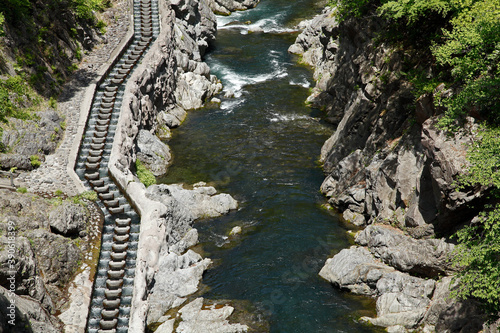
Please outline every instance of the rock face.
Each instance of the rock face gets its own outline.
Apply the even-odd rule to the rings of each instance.
[[[34,167],[31,162],[30,156],[37,155],[42,162],[44,156],[55,152],[57,145],[63,134],[63,120],[56,111],[49,109],[45,111],[37,113],[37,117],[33,120],[27,120],[11,119],[8,126],[5,126],[1,140],[1,146],[9,153],[0,154],[0,164],[2,168],[7,169],[15,167],[21,170],[32,170]],[[2,149],[0,149],[0,153],[3,153]]]
[[[38,301],[26,296],[19,296],[15,294],[11,294],[8,289],[6,289],[0,286],[0,330],[3,332],[22,333],[29,332],[38,332],[57,333],[62,332],[63,328],[62,323],[55,317],[50,314],[45,307],[41,305]],[[15,323],[15,326],[8,322],[15,319],[12,323]],[[12,313],[10,307],[15,306]]]
[[[449,235],[458,227],[474,218],[474,212],[466,207],[481,199],[482,189],[469,189],[457,192],[454,183],[456,176],[464,171],[467,164],[465,157],[467,144],[471,143],[475,129],[474,121],[470,119],[469,127],[450,138],[438,128],[432,93],[419,99],[418,113],[410,106],[415,104],[408,84],[394,74],[402,70],[402,59],[398,52],[384,45],[374,46],[373,37],[380,25],[376,20],[337,22],[330,8],[321,15],[305,23],[306,27],[289,51],[303,55],[304,61],[315,67],[315,75],[319,80],[308,101],[325,108],[329,120],[337,125],[336,131],[323,147],[321,157],[327,177],[321,188],[331,204],[343,211],[346,218],[360,225],[387,221],[396,222],[399,226],[411,229],[413,236]],[[440,85],[435,93],[443,93]]]
[[[0,259],[0,302],[2,306],[0,317],[6,314],[3,304],[13,298],[16,306],[16,328],[8,326],[7,332],[23,332],[24,322],[35,332],[61,332],[62,328],[61,323],[52,313],[61,310],[65,303],[65,289],[78,268],[86,244],[90,214],[88,208],[66,201],[49,201],[30,194],[22,194],[0,189]],[[15,289],[10,290],[11,285],[9,280],[12,276],[15,271]],[[14,259],[13,268],[11,264],[12,254]],[[8,321],[0,320],[1,325]]]
[[[384,24],[375,18],[359,20],[351,19],[338,23],[331,8],[327,8],[321,15],[299,24],[303,31],[288,51],[301,55],[303,60],[314,67],[317,84],[308,100],[314,105],[325,109],[328,120],[337,126],[336,131],[323,146],[321,156],[326,177],[321,187],[330,204],[342,212],[344,219],[358,226],[368,226],[356,236],[356,242],[362,246],[344,250],[326,262],[321,275],[335,285],[356,293],[377,297],[377,318],[368,319],[371,323],[403,332],[421,326],[431,330],[461,332],[479,330],[484,319],[477,307],[456,302],[449,310],[440,307],[444,302],[441,282],[431,280],[454,273],[448,259],[454,247],[447,240],[456,230],[473,219],[477,213],[472,207],[483,201],[487,189],[479,188],[456,189],[455,180],[467,167],[466,148],[473,141],[477,125],[470,117],[465,128],[450,138],[437,127],[440,110],[433,105],[436,94],[448,94],[443,85],[436,86],[434,93],[424,95],[415,100],[411,93],[411,85],[398,75],[403,69],[403,52],[382,43],[375,44],[374,37]],[[467,321],[468,315],[478,320]],[[464,305],[464,314],[457,310]]]

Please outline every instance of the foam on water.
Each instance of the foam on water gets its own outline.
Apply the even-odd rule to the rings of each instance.
[[[305,115],[299,115],[295,114],[289,115],[277,113],[272,113],[272,117],[268,119],[272,122],[276,122],[283,121],[281,122],[288,121],[292,121],[305,119],[309,120],[313,119],[309,116]]]
[[[271,49],[265,58],[268,59],[267,66],[263,66],[263,70],[267,67],[271,69],[268,73],[242,73],[222,64],[216,59],[211,59],[211,64],[212,72],[216,74],[221,80],[224,86],[223,92],[233,94],[235,98],[241,98],[243,95],[245,86],[257,84],[276,79],[283,78],[288,76],[287,67],[279,61],[280,53]],[[233,101],[223,102],[221,108],[226,109],[230,107],[238,105],[240,103]]]

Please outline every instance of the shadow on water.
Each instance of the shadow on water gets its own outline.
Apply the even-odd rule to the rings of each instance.
[[[211,106],[191,113],[169,143],[175,155],[173,164],[162,183],[180,182],[190,184],[201,181],[214,185],[219,191],[229,193],[240,202],[239,210],[217,219],[201,221],[196,226],[200,233],[201,249],[216,263],[204,276],[203,283],[208,286],[204,298],[216,299],[249,300],[270,321],[270,332],[377,332],[374,328],[359,323],[359,316],[374,315],[374,300],[355,296],[338,290],[317,276],[327,257],[350,245],[346,230],[336,215],[322,208],[326,201],[319,191],[324,176],[318,163],[321,146],[333,132],[333,128],[322,120],[320,111],[307,107],[304,102],[313,83],[311,70],[297,64],[296,60],[286,51],[298,34],[287,26],[305,15],[311,17],[318,9],[313,6],[314,0],[287,1],[283,0],[263,0],[256,9],[237,13],[232,17],[221,18],[217,41],[206,60],[215,75],[221,79],[227,92],[233,93],[235,98],[223,98],[220,106]],[[239,236],[229,237],[229,231],[235,226],[241,226],[242,232]],[[232,21],[247,22],[247,24],[232,24],[230,28],[220,27]]]

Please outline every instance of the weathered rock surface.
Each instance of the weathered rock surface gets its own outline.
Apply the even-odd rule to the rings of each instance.
[[[157,177],[166,173],[168,165],[171,159],[170,148],[159,139],[148,131],[144,130],[140,130],[137,137],[137,157],[146,167],[149,170]]]
[[[431,331],[442,332],[480,332],[485,321],[485,317],[481,312],[479,308],[480,306],[477,302],[472,300],[450,302],[450,291],[457,287],[452,282],[453,277],[445,277],[437,282],[433,298],[424,319],[425,324]]]
[[[156,331],[160,333],[179,333],[183,332],[196,333],[203,333],[207,332],[216,333],[234,333],[247,332],[248,326],[240,324],[231,324],[227,319],[233,312],[234,308],[228,305],[222,305],[214,304],[205,306],[203,298],[197,298],[179,309],[179,316],[172,319],[168,319],[161,324]]]
[[[247,332],[248,327],[246,325],[236,324],[230,324],[227,318],[233,313],[233,308],[227,305],[219,308],[214,305],[207,308],[203,306],[203,298],[198,298],[183,307],[180,311],[182,320],[177,328],[176,332],[184,332],[201,333],[205,332],[224,333],[234,333]]]
[[[89,217],[89,211],[80,205],[68,202],[64,202],[49,213],[49,223],[52,232],[68,237],[73,236],[85,237],[87,228],[88,228],[87,224]]]
[[[23,333],[30,332],[58,333],[63,331],[62,323],[54,316],[42,305],[38,301],[26,296],[19,296],[0,286],[0,328],[1,332]],[[11,311],[10,307],[14,304],[14,316],[11,316]],[[12,325],[8,322],[14,318],[15,325]]]
[[[376,259],[366,248],[353,246],[349,249],[345,249],[332,258],[327,260],[325,265],[320,272],[321,276],[341,289],[347,289],[354,293],[364,295],[377,296],[377,318],[363,318],[373,324],[388,327],[398,325],[408,328],[415,328],[420,324],[426,313],[432,297],[435,285],[434,281],[411,276],[409,274],[400,272]]]
[[[347,211],[345,219],[359,225],[388,221],[413,230],[408,231],[415,237],[425,237],[433,234],[448,235],[461,225],[470,221],[475,213],[467,207],[481,200],[482,189],[468,189],[457,192],[454,180],[466,167],[465,148],[472,140],[476,126],[471,118],[467,128],[450,138],[438,128],[432,93],[419,99],[417,110],[407,106],[414,104],[409,85],[393,74],[401,70],[402,58],[397,51],[383,45],[374,45],[373,36],[381,24],[375,20],[336,22],[332,9],[326,9],[324,13],[301,25],[305,29],[288,51],[302,55],[305,62],[315,66],[315,77],[319,80],[309,100],[314,104],[325,107],[329,120],[338,125],[336,131],[323,147],[321,156],[327,176],[321,188],[331,204],[343,211]],[[438,86],[435,93],[442,93],[442,87]],[[416,116],[419,122],[411,122]]]
[[[153,185],[148,188],[147,195],[150,199],[166,203],[168,203],[175,199],[177,202],[186,207],[186,211],[191,215],[191,219],[196,219],[212,217],[217,217],[237,208],[237,201],[232,198],[229,194],[216,194],[217,192],[214,187],[206,186],[198,186],[191,190],[184,189],[182,185],[178,184],[168,185],[162,184],[160,185]]]
[[[255,7],[261,0],[208,0],[209,5],[213,12],[217,14],[224,15],[230,15],[231,12],[249,9]]]
[[[189,249],[186,253],[179,255],[171,252],[167,255],[162,256],[159,261],[159,270],[154,279],[154,285],[151,290],[150,299],[149,297],[150,306],[148,314],[148,323],[156,322],[161,316],[176,304],[183,302],[185,297],[196,292],[203,273],[211,263],[211,259],[204,259],[198,254]]]
[[[162,12],[162,29],[155,43],[148,53],[144,62],[147,66],[141,65],[131,77],[127,86],[127,92],[123,102],[122,119],[120,138],[117,143],[121,152],[117,167],[123,170],[131,167],[138,155],[146,162],[151,160],[152,171],[156,174],[161,174],[163,170],[151,151],[142,154],[138,151],[142,148],[136,144],[140,130],[156,133],[163,138],[168,138],[170,134],[169,128],[174,128],[180,125],[186,115],[186,110],[198,108],[202,106],[204,102],[222,89],[222,85],[215,76],[211,75],[208,66],[202,61],[202,57],[209,44],[214,40],[216,31],[216,19],[205,1],[185,0],[177,0],[170,3],[162,3],[160,7]],[[161,148],[160,154],[168,155],[165,148]]]
[[[177,86],[174,93],[177,104],[185,110],[200,108],[203,104],[205,100],[208,100],[222,89],[222,86],[215,76],[210,75],[210,69],[206,63],[202,62],[201,58],[208,47],[215,39],[216,31],[216,18],[214,14],[210,9],[207,2],[203,1],[189,0],[176,0],[172,2],[172,7],[175,12],[174,41],[177,47],[174,51],[178,66],[177,69]]]
[[[340,288],[345,289],[357,294],[368,295],[376,295],[376,285],[378,280],[385,274],[394,271],[394,269],[376,260],[374,256],[366,249],[362,247],[350,247],[352,248],[343,250],[332,258],[328,259],[319,274],[322,277]]]
[[[42,112],[38,112],[34,120],[27,120],[11,119],[8,126],[2,126],[4,129],[1,139],[1,144],[8,153],[4,154],[0,154],[0,164],[2,168],[7,169],[16,167],[20,170],[33,170],[30,157],[36,154],[42,162],[45,155],[54,153],[58,143],[62,136],[63,132],[62,126],[63,120],[57,112],[51,109]]]
[[[454,245],[447,242],[442,239],[432,239],[418,240],[406,235],[404,235],[402,231],[392,227],[383,225],[370,225],[358,234],[356,238],[356,243],[363,246],[367,246],[373,255],[387,264],[401,271],[406,272],[420,276],[435,278],[445,275],[451,271],[450,257],[454,247]]]
[[[49,315],[58,310],[65,304],[65,288],[75,273],[77,269],[86,245],[87,229],[90,216],[88,208],[68,202],[49,201],[30,194],[22,194],[5,190],[0,190],[0,265],[0,287],[9,288],[10,284],[8,279],[11,275],[11,271],[12,247],[14,250],[15,294],[20,297],[23,305],[18,307],[20,312],[17,318],[31,317],[42,328],[33,332],[52,332],[52,326],[60,323]],[[42,321],[46,321],[47,327],[45,331]],[[57,232],[54,225],[58,228],[57,235],[51,231]],[[69,236],[64,238],[63,233]],[[21,322],[16,322],[19,327]]]

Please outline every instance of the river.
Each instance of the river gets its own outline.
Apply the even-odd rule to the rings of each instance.
[[[203,253],[214,260],[214,266],[204,274],[203,283],[208,286],[203,298],[244,300],[252,303],[268,319],[271,332],[375,332],[375,328],[360,323],[358,319],[363,315],[374,315],[374,301],[363,297],[357,297],[336,289],[317,275],[327,258],[350,245],[346,232],[348,227],[343,225],[335,214],[323,208],[326,201],[318,190],[324,177],[318,162],[321,146],[335,129],[323,120],[321,111],[308,107],[304,103],[313,84],[311,69],[301,66],[287,50],[297,36],[292,27],[304,18],[310,18],[322,9],[314,0],[263,0],[255,9],[235,13],[228,17],[219,17],[217,41],[206,57],[206,61],[225,86],[221,105],[214,105],[190,113],[183,125],[174,131],[174,135],[169,144],[174,154],[174,162],[162,183],[191,183],[203,181],[215,186],[219,191],[229,193],[240,202],[239,210],[221,218],[206,220],[197,223]],[[234,225],[242,227],[242,234],[237,237],[227,237]],[[225,92],[234,93],[234,98],[223,98]]]

